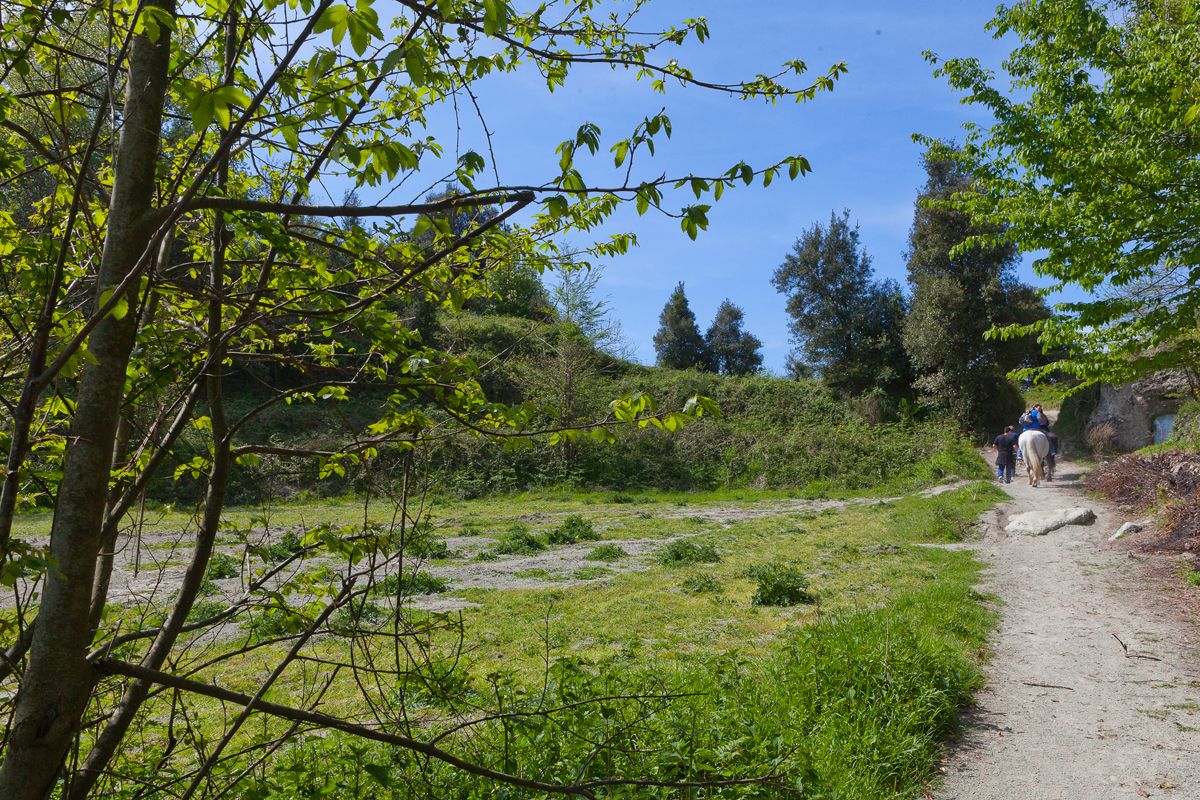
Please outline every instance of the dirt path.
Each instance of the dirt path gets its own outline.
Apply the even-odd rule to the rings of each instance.
[[[1100,800],[1147,797],[1196,798],[1200,796],[1200,673],[1196,629],[1182,620],[1182,612],[1154,599],[1145,562],[1133,557],[1127,544],[1106,541],[1124,519],[1081,492],[1079,468],[1068,462],[1060,466],[1060,480],[1034,490],[1022,479],[1006,487],[1013,499],[987,517],[985,538],[972,547],[989,566],[984,587],[1004,603],[986,688],[978,695],[978,705],[965,716],[963,735],[946,759],[944,786],[934,794],[940,800]],[[1092,507],[1098,518],[1092,526],[1067,526],[1039,538],[1003,532],[1007,516],[1035,509]]]

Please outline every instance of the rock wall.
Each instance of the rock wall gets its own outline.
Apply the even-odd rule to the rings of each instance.
[[[1177,413],[1182,402],[1191,396],[1192,388],[1187,375],[1181,370],[1159,371],[1133,383],[1118,386],[1104,385],[1100,388],[1098,400],[1088,419],[1084,435],[1093,448],[1130,452],[1153,444],[1155,419],[1163,415]]]

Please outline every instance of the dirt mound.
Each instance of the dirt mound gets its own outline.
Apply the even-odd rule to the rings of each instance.
[[[1173,451],[1151,455],[1127,455],[1101,466],[1088,475],[1086,482],[1088,489],[1099,492],[1126,511],[1141,512],[1152,510],[1162,512],[1162,534],[1149,545],[1151,549],[1190,551],[1200,549],[1200,454],[1182,451]]]

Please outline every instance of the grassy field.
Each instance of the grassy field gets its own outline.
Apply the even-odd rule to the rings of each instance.
[[[320,709],[426,739],[441,735],[448,750],[495,768],[546,781],[577,782],[610,776],[713,783],[705,789],[603,787],[593,794],[613,798],[913,798],[935,774],[937,752],[977,681],[993,612],[975,590],[979,566],[968,553],[939,546],[971,536],[971,524],[1003,494],[987,482],[970,482],[939,495],[808,504],[785,493],[534,495],[440,505],[430,513],[440,535],[468,535],[482,547],[515,525],[542,541],[571,514],[585,518],[599,540],[546,549],[548,553],[578,553],[557,569],[529,569],[518,556],[484,561],[462,551],[426,564],[429,571],[472,569],[475,563],[540,583],[532,588],[448,589],[463,608],[449,615],[409,609],[403,655],[390,637],[318,637],[265,697],[279,703],[304,705],[320,694]],[[544,795],[466,776],[440,763],[339,733],[302,735],[255,769],[249,753],[284,729],[281,721],[259,717],[234,738],[233,757],[219,767],[212,794],[243,773],[233,798],[276,800],[311,798],[531,798]],[[203,698],[188,704],[190,743],[165,759],[144,760],[140,745],[126,753],[108,795],[130,799],[148,778],[160,784],[187,777],[196,757],[218,737],[236,708]],[[253,694],[287,644],[267,644],[211,668],[199,667],[214,644],[200,639],[182,657],[200,679]],[[270,512],[273,526],[360,522],[386,509],[348,503],[286,507]],[[148,753],[179,732],[179,710],[164,693],[145,706],[138,733]],[[387,662],[394,655],[402,670],[361,680],[363,664]],[[155,523],[166,530],[181,519],[166,515]]]
[[[967,537],[977,516],[1003,496],[992,484],[975,481],[939,495],[811,503],[787,493],[750,491],[704,495],[543,494],[443,504],[429,510],[438,533],[479,545],[426,563],[433,574],[486,567],[536,584],[519,588],[447,588],[462,610],[448,614],[409,609],[403,649],[387,636],[316,638],[266,697],[299,706],[320,693],[322,710],[427,738],[443,734],[447,749],[499,769],[543,780],[569,782],[608,776],[717,783],[701,790],[608,787],[596,794],[605,797],[913,798],[933,775],[938,749],[975,684],[993,614],[974,588],[980,567],[967,552],[937,546]],[[232,797],[261,800],[310,798],[542,797],[473,778],[399,750],[328,733],[301,737],[260,766],[246,771],[247,756],[221,765],[214,787],[246,770]],[[472,557],[514,525],[542,541],[572,513],[588,521],[599,540],[546,548],[557,567],[531,567],[520,556]],[[200,667],[213,644],[195,641],[176,668],[191,664],[201,679],[253,694],[287,645],[265,645],[215,667]],[[185,775],[194,763],[182,746],[171,758],[144,760],[138,747],[126,754],[110,796],[131,798],[148,773],[158,782]],[[386,506],[349,502],[272,510],[271,527],[357,522],[391,513]],[[217,739],[233,708],[203,699],[190,704],[193,753]],[[148,746],[178,734],[167,694],[147,704],[138,732]],[[233,753],[280,733],[281,723],[262,716],[236,736]],[[374,674],[368,687],[350,676],[368,662],[400,664],[400,673]],[[160,533],[186,525],[186,517],[165,515],[153,522]],[[23,531],[36,531],[41,520],[25,519]],[[386,597],[368,602],[388,613]],[[262,512],[244,510],[244,525]],[[468,732],[446,732],[468,721]]]

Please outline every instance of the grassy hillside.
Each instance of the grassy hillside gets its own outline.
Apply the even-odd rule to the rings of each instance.
[[[463,314],[443,318],[436,335],[450,350],[480,365],[480,382],[493,400],[529,407],[536,425],[548,428],[588,423],[605,418],[610,400],[639,391],[654,397],[660,410],[679,409],[694,394],[716,399],[722,416],[701,418],[681,431],[618,429],[615,445],[586,441],[552,447],[542,436],[501,446],[472,435],[449,436],[427,445],[418,453],[416,473],[424,488],[454,496],[473,497],[552,486],[612,490],[704,490],[741,487],[793,490],[818,495],[922,485],[949,476],[978,477],[982,469],[967,442],[954,431],[930,422],[873,423],[853,407],[840,403],[819,382],[758,376],[733,377],[636,365],[597,350],[569,327],[520,318]],[[285,404],[259,415],[243,430],[255,440],[321,449],[345,438],[345,430],[363,431],[379,414],[385,393],[365,391],[347,401]],[[261,464],[240,468],[233,489],[234,500],[241,503],[306,496],[333,496],[390,483],[399,472],[395,454],[384,451],[374,464],[318,481],[318,465],[264,458]],[[263,402],[252,381],[232,382],[229,405],[235,416]],[[186,501],[195,496],[198,486],[165,474],[154,489],[156,498]]]

